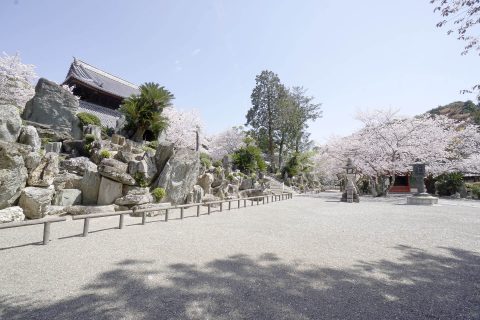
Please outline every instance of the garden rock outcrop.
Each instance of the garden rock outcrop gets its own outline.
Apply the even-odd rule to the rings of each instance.
[[[0,105],[0,141],[9,142],[16,142],[19,137],[22,126],[22,120],[20,116],[18,108],[12,105]]]
[[[197,178],[200,167],[200,160],[198,152],[186,149],[180,149],[174,153],[174,155],[167,162],[154,186],[165,188],[166,194],[166,201],[172,202],[174,204],[181,204],[185,203],[187,196],[193,188],[197,181]]]
[[[35,95],[26,105],[22,117],[26,120],[50,126],[50,128],[56,131],[64,132],[77,139],[82,139],[82,131],[80,127],[80,122],[76,115],[79,107],[79,103],[76,97],[64,88],[54,82],[41,78],[38,82],[35,88]]]
[[[7,143],[0,140],[0,209],[3,209],[12,206],[20,196],[21,192],[26,185],[26,181],[28,176],[28,172],[25,166],[24,158],[28,155],[30,149],[15,143]]]

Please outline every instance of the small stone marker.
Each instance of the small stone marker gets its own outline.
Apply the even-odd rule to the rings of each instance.
[[[416,205],[432,205],[438,203],[438,198],[431,196],[426,192],[424,183],[424,179],[426,175],[425,163],[417,162],[412,164],[413,170],[413,175],[415,179],[415,183],[417,188],[417,193],[412,196],[407,197],[407,204]]]

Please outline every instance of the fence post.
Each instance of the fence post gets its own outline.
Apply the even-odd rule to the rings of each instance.
[[[238,206],[236,207],[240,208],[240,200],[238,200]]]
[[[201,216],[200,215],[200,205],[197,205],[197,217]]]
[[[231,201],[228,201],[229,206],[228,204],[228,210],[231,210]]]
[[[220,212],[224,211],[223,210],[223,202],[220,202]]]
[[[124,215],[122,214],[120,214],[119,225],[119,229],[122,229],[124,225]]]
[[[264,205],[265,203],[265,195],[262,200],[263,202]]]
[[[49,240],[50,234],[50,222],[45,222],[44,225],[43,241],[43,245],[47,245]]]
[[[244,207],[246,207],[246,199],[244,199]]]
[[[85,218],[84,221],[83,236],[84,237],[86,237],[88,235],[89,225],[90,218]]]
[[[166,209],[165,214],[165,222],[167,222],[168,221],[169,209]]]
[[[146,212],[143,212],[142,215],[142,225],[145,225],[146,223]]]
[[[211,212],[211,206],[209,202],[208,204],[208,212],[209,216]]]
[[[180,218],[183,219],[184,217],[184,209],[185,208],[181,207]]]

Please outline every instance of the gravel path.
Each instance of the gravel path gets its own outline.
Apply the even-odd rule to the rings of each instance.
[[[141,218],[126,217],[124,230],[117,230],[118,217],[95,219],[90,222],[91,233],[85,238],[81,237],[83,221],[70,221],[52,225],[52,242],[47,246],[37,245],[42,236],[42,226],[0,230],[0,319],[289,319],[480,319],[480,207],[474,202],[440,201],[440,205],[431,207],[407,206],[401,198],[382,201],[366,198],[359,204],[338,203],[338,194],[322,194],[316,197],[297,197],[290,200],[194,217],[194,209],[186,210],[184,220],[175,219],[175,214],[167,224],[159,217],[151,218],[145,226],[140,225]]]

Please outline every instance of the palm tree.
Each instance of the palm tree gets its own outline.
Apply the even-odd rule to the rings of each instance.
[[[120,112],[124,114],[126,118],[128,128],[135,129],[135,132],[132,138],[134,141],[141,142],[147,130],[151,131],[156,135],[167,127],[168,123],[167,118],[161,115],[164,108],[170,106],[171,102],[174,98],[174,95],[162,86],[161,88],[159,84],[150,82],[144,84],[139,87],[140,91],[140,95],[132,95],[126,99],[120,108]]]

